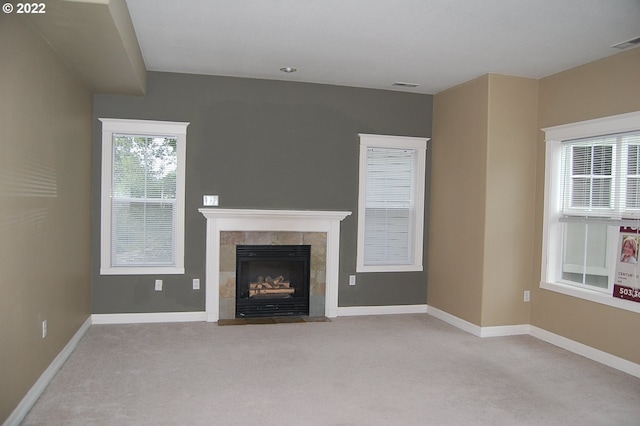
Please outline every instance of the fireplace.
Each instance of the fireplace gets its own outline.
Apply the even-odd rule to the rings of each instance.
[[[340,222],[352,213],[347,211],[275,210],[223,209],[215,207],[198,209],[206,219],[206,254],[205,306],[207,322],[214,322],[221,318],[228,319],[235,318],[236,266],[235,246],[239,244],[281,244],[285,239],[277,236],[281,233],[288,235],[299,235],[302,241],[292,243],[287,239],[285,244],[308,244],[307,237],[316,240],[318,235],[322,237],[322,242],[312,242],[310,306],[310,316],[324,315],[330,318],[337,317],[340,249]],[[250,236],[266,232],[273,236],[270,241],[248,241]]]
[[[310,263],[311,245],[236,245],[236,318],[309,315],[310,269]]]

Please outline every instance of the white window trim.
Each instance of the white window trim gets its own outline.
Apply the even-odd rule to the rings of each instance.
[[[624,114],[545,128],[546,152],[545,192],[543,226],[542,265],[540,288],[629,311],[640,313],[640,303],[613,297],[600,291],[562,283],[559,275],[561,259],[562,241],[562,236],[560,216],[560,188],[558,184],[561,178],[560,159],[561,141],[617,133],[627,132],[640,129],[640,111]]]
[[[100,275],[111,275],[184,274],[184,253],[185,187],[186,143],[186,130],[189,122],[176,122],[121,119],[99,118],[102,124],[101,203],[101,260]],[[117,267],[111,266],[111,189],[113,162],[112,153],[114,133],[123,133],[147,135],[172,136],[177,138],[176,206],[175,251],[175,266],[151,266]]]
[[[359,175],[358,224],[356,267],[356,272],[400,272],[423,271],[424,208],[426,165],[426,153],[428,138],[364,134],[359,134],[360,140]],[[412,253],[413,258],[410,264],[402,265],[364,265],[365,207],[367,152],[367,147],[414,149],[418,151],[417,160],[415,198],[415,214],[413,226],[414,234]]]

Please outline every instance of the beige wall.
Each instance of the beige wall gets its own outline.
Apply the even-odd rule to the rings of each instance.
[[[544,197],[544,135],[539,131],[537,146],[537,177],[534,260],[533,271],[531,324],[554,333],[640,364],[640,314],[634,313],[540,289],[543,203]],[[625,113],[640,110],[640,49],[636,48],[599,61],[584,65],[540,80],[539,109],[539,128]]]
[[[432,150],[431,209],[430,215],[428,304],[477,325],[488,326],[526,324],[529,320],[529,304],[523,301],[523,292],[530,287],[533,228],[537,81],[493,74],[484,76],[436,95],[434,103],[434,126]]]
[[[42,39],[18,16],[1,14],[0,20],[0,147],[0,332],[0,423],[5,420],[90,314],[90,253],[89,226],[92,111],[92,94],[73,76]],[[41,338],[41,322],[46,319],[48,323],[48,337]]]
[[[636,363],[640,363],[640,339],[639,314],[626,311],[540,289],[542,226],[545,168],[544,138],[540,128],[640,110],[640,48],[625,52],[536,81],[496,75],[487,75],[435,95],[432,159],[431,217],[430,222],[428,304],[479,326],[494,326],[527,323]],[[532,290],[531,303],[522,302],[523,290]]]
[[[529,289],[533,254],[533,220],[535,196],[535,152],[538,84],[537,80],[490,74],[489,81],[486,189],[482,317],[481,326],[528,324],[530,303],[524,302],[524,291]]]
[[[483,290],[484,235],[486,184],[488,93],[488,75],[435,95],[434,102],[430,206],[428,286],[427,300],[429,305],[475,324],[481,324],[481,302]]]

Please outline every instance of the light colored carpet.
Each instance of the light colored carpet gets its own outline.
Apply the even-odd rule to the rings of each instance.
[[[232,326],[223,327],[208,323],[93,325],[25,419],[24,425],[632,425],[640,425],[640,380],[528,336],[479,339],[425,314],[338,318],[328,322]]]

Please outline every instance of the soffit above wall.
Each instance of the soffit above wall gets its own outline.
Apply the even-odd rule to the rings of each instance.
[[[28,15],[29,20],[63,60],[94,92],[119,94],[144,95],[146,88],[146,69],[125,0],[61,0],[46,3],[46,14]]]

